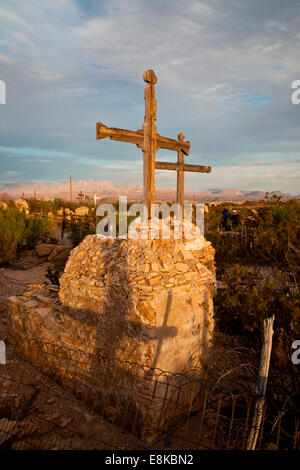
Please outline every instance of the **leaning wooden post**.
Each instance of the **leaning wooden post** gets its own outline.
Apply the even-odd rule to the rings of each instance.
[[[273,315],[272,317],[265,319],[263,325],[264,337],[259,370],[256,388],[256,393],[257,399],[255,405],[254,415],[250,432],[247,445],[247,450],[255,450],[256,444],[260,429],[262,419],[265,407],[265,396],[268,379],[270,360],[272,347],[273,327],[274,320],[275,316]]]
[[[144,203],[148,211],[148,217],[151,217],[151,206],[155,201],[155,153],[157,149],[156,137],[156,128],[155,121],[157,118],[157,103],[155,97],[155,90],[154,85],[158,82],[155,73],[151,70],[147,70],[143,75],[143,79],[147,84],[144,89],[145,109],[145,115],[143,127],[144,134],[143,151],[143,164],[144,186]]]

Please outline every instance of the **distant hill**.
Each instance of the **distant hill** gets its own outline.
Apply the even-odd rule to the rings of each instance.
[[[78,194],[81,190],[85,195],[92,195],[96,193],[98,197],[98,201],[111,200],[117,199],[121,195],[127,196],[129,201],[141,201],[143,197],[143,191],[141,186],[130,184],[121,184],[108,181],[103,181],[87,180],[73,182],[72,187],[72,197],[73,201],[78,200]],[[0,194],[0,200],[7,200],[22,197],[23,193],[26,198],[32,198],[35,192],[37,198],[53,199],[55,198],[70,199],[69,186],[67,183],[38,183],[29,183],[9,185],[3,188]],[[215,188],[202,191],[185,190],[185,201],[207,202],[234,201],[232,202],[254,201],[263,199],[265,195],[265,191],[251,191],[231,189],[223,189]],[[156,187],[156,202],[162,202],[175,200],[176,196],[176,188],[172,189],[167,187]],[[282,197],[283,201],[293,197],[300,198],[300,195],[295,196],[279,191],[268,192],[270,197],[275,194]]]
[[[0,200],[2,201],[13,200],[14,198],[6,192],[1,192],[0,195]]]

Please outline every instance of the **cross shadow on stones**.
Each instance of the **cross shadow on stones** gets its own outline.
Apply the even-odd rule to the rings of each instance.
[[[108,269],[105,273],[105,287],[101,294],[102,298],[99,302],[99,309],[92,308],[87,304],[87,308],[80,308],[64,306],[64,313],[76,320],[79,336],[85,334],[86,329],[96,330],[96,340],[91,354],[83,352],[77,364],[73,379],[77,389],[82,390],[85,396],[88,387],[89,400],[93,401],[98,409],[102,409],[105,416],[114,418],[115,422],[124,425],[130,416],[136,427],[141,427],[142,417],[152,398],[153,386],[157,375],[163,374],[163,371],[155,371],[162,349],[163,341],[169,337],[176,336],[178,331],[177,327],[167,325],[172,302],[172,292],[168,292],[165,312],[161,326],[154,326],[141,320],[136,313],[135,301],[131,286],[130,277],[131,272],[126,269],[118,273],[119,265],[114,269]],[[122,240],[114,240],[112,256],[117,254]],[[108,259],[107,264],[113,260]]]

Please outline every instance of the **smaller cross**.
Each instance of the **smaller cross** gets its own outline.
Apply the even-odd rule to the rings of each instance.
[[[177,171],[177,193],[176,202],[181,205],[182,209],[184,205],[184,171],[194,172],[207,173],[211,172],[211,166],[195,165],[185,164],[185,154],[180,148],[177,152],[177,163],[160,162],[156,161],[155,164],[155,169],[172,170]],[[184,142],[185,136],[183,133],[178,133],[178,141]]]
[[[97,200],[97,199],[101,199],[101,197],[98,197],[96,194],[96,192],[93,197],[95,206],[96,206]]]
[[[79,199],[79,203],[81,203],[84,196],[83,192],[82,194],[82,189],[79,194],[78,192],[78,196],[80,196],[76,199]]]

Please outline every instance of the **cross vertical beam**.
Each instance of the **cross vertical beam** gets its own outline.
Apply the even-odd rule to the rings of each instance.
[[[144,89],[145,109],[145,114],[143,128],[144,133],[143,152],[143,163],[144,203],[147,208],[149,217],[151,217],[151,206],[155,201],[155,154],[157,145],[156,141],[157,133],[155,122],[157,118],[157,103],[155,97],[155,90],[154,85],[158,82],[155,73],[151,70],[147,70],[143,75],[144,80],[147,84]]]
[[[176,202],[181,206],[183,211],[184,201],[184,170],[180,168],[177,172],[177,198]],[[182,150],[180,149],[177,153],[177,161],[178,165],[183,164],[184,164],[184,154]],[[182,142],[184,141],[185,137],[183,133],[179,133],[181,134],[178,134],[178,140]]]

